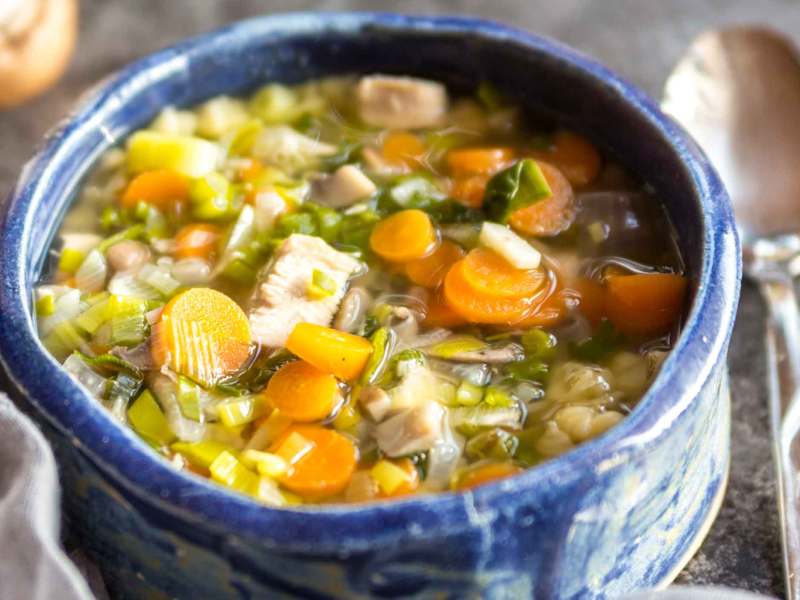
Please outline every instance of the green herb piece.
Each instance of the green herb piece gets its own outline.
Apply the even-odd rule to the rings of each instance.
[[[570,349],[572,355],[577,358],[584,360],[596,362],[600,360],[617,349],[625,343],[625,336],[614,328],[609,320],[603,319],[592,336],[580,342],[571,344]]]
[[[538,164],[533,159],[523,159],[492,177],[487,184],[483,205],[492,219],[506,224],[512,213],[551,196],[552,192]]]
[[[505,366],[506,372],[515,380],[524,380],[540,382],[544,382],[549,372],[549,365],[540,358],[533,357],[520,361],[511,363]]]
[[[551,359],[555,353],[558,338],[540,328],[533,328],[522,334],[520,341],[526,352],[527,357],[544,359],[545,360]]]
[[[93,368],[108,373],[124,373],[140,381],[143,377],[142,371],[137,367],[129,362],[115,355],[107,353],[92,357],[82,353],[78,352],[81,359]]]
[[[144,390],[127,410],[128,420],[134,430],[146,440],[158,446],[167,445],[175,439],[175,435],[172,431],[166,418],[160,406],[153,395],[149,390]]]
[[[332,296],[337,292],[338,288],[337,282],[330,276],[320,269],[313,269],[312,273],[312,277],[307,290],[307,295],[312,299],[317,300]]]

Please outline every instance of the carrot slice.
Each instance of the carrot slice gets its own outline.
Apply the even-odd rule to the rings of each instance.
[[[507,298],[518,298],[534,294],[540,290],[546,279],[544,269],[517,269],[501,256],[488,248],[479,247],[469,252],[463,262],[462,273],[469,286],[478,294],[490,297]]]
[[[466,148],[451,150],[446,157],[446,162],[450,172],[453,176],[476,175],[491,175],[510,165],[516,154],[514,148],[502,147],[486,147],[484,148]]]
[[[527,328],[534,327],[553,327],[561,323],[566,317],[568,313],[568,302],[574,297],[574,293],[569,290],[557,290],[549,296],[532,310],[529,315],[520,321],[514,324],[515,327]]]
[[[329,416],[342,398],[338,382],[334,376],[323,372],[303,360],[289,362],[282,366],[270,379],[265,394],[269,403],[292,420],[303,422],[320,421]]]
[[[551,189],[550,197],[518,210],[511,214],[509,222],[513,229],[523,234],[534,236],[555,236],[570,227],[575,217],[575,202],[573,190],[569,182],[558,169],[547,163],[537,162]]]
[[[192,288],[176,295],[166,304],[154,329],[151,351],[157,366],[168,365],[174,371],[187,376],[206,385],[212,385],[222,376],[237,371],[249,357],[251,334],[247,317],[240,307],[226,295],[210,288]]]
[[[524,470],[516,464],[504,462],[498,463],[490,463],[473,468],[465,472],[459,479],[455,489],[468,489],[520,473]]]
[[[310,323],[298,323],[293,329],[286,342],[286,348],[293,353],[323,372],[331,374],[345,381],[351,381],[357,378],[363,370],[373,350],[372,344],[365,338],[330,328]]]
[[[596,148],[586,139],[572,132],[562,130],[555,134],[552,147],[545,151],[534,151],[531,157],[552,162],[560,169],[570,183],[577,187],[588,185],[598,176],[601,166],[601,157]]]
[[[392,165],[405,167],[408,169],[416,169],[420,167],[422,159],[426,150],[425,146],[421,139],[415,135],[405,132],[393,132],[388,135],[384,141],[382,149],[383,158]]]
[[[270,448],[270,452],[278,453],[282,444],[292,433],[296,433],[313,443],[313,447],[300,458],[279,480],[281,484],[291,491],[307,499],[316,500],[339,493],[346,487],[354,472],[358,456],[357,448],[348,438],[332,430],[316,425],[293,425],[284,431]]]
[[[386,260],[393,262],[406,262],[426,256],[435,250],[438,241],[436,231],[430,219],[426,213],[417,209],[411,209],[398,212],[384,219],[375,225],[370,236],[370,246],[375,253]]]
[[[468,175],[455,178],[452,183],[450,191],[450,195],[461,203],[473,208],[479,208],[482,206],[489,177],[488,175]]]
[[[587,278],[578,278],[571,286],[578,294],[580,298],[579,304],[580,310],[587,319],[595,326],[606,316],[606,290],[602,285],[591,279]]]
[[[440,291],[431,295],[428,300],[425,318],[423,322],[425,326],[433,328],[438,327],[449,328],[453,328],[467,323],[466,319],[447,305]]]
[[[151,204],[162,210],[171,208],[176,204],[182,203],[188,198],[189,186],[186,177],[172,170],[165,169],[143,172],[130,181],[120,199],[120,203],[123,208],[132,208],[140,201]]]
[[[193,258],[197,258],[210,259],[216,250],[217,243],[221,235],[220,228],[212,224],[201,223],[185,225],[177,233],[175,237],[175,248],[173,253],[176,259]]]
[[[623,333],[633,336],[653,336],[667,333],[680,316],[688,283],[685,277],[673,274],[655,273],[617,276],[608,279],[606,283],[606,308],[609,318],[614,326]]]
[[[460,246],[448,240],[443,240],[434,252],[427,256],[404,264],[406,276],[415,284],[430,288],[439,287],[451,265],[464,256],[464,251]]]
[[[518,322],[527,317],[535,306],[533,299],[527,297],[519,298],[507,298],[488,296],[481,294],[471,287],[464,274],[464,258],[453,265],[446,276],[443,287],[444,297],[448,305],[457,313],[470,322],[488,324],[510,324]]]

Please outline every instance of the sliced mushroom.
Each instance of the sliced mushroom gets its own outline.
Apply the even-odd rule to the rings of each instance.
[[[448,101],[446,88],[439,83],[423,79],[382,75],[376,75],[361,78],[356,89],[356,98],[360,117],[366,123],[373,126],[397,129],[412,129],[436,126],[441,123],[446,113]]]
[[[363,388],[358,397],[358,400],[362,407],[374,421],[378,422],[382,421],[391,409],[391,399],[385,391],[376,386],[368,386]]]
[[[364,287],[356,286],[350,289],[346,294],[343,299],[333,323],[334,328],[347,332],[352,333],[358,330],[362,323],[371,302],[371,297],[368,291]]]
[[[353,165],[344,165],[336,170],[333,174],[324,176],[314,181],[312,185],[312,199],[318,203],[338,209],[350,206],[358,201],[372,196],[377,189],[374,183],[357,167]]]
[[[441,438],[443,429],[443,418],[446,410],[436,402],[426,402],[420,405],[410,408],[384,421],[376,427],[374,434],[380,450],[390,457],[402,456],[429,449]]]

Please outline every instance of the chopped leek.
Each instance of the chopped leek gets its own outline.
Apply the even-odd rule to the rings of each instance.
[[[523,333],[520,340],[526,352],[526,356],[539,358],[547,360],[553,357],[557,343],[556,337],[540,328],[534,328]]]
[[[337,282],[323,271],[319,269],[313,269],[311,281],[308,286],[307,295],[312,299],[322,299],[333,295],[338,291],[338,286]]]
[[[484,390],[481,386],[474,385],[466,381],[462,381],[456,391],[456,401],[459,405],[466,406],[474,406],[480,403],[484,395]]]
[[[468,457],[475,459],[482,459],[489,458],[499,460],[506,460],[514,456],[519,445],[519,439],[511,433],[500,428],[495,428],[479,433],[471,438],[465,445],[465,451]]]
[[[370,338],[373,350],[361,375],[360,381],[362,385],[370,385],[376,382],[381,376],[387,364],[396,344],[396,334],[390,327],[380,327],[374,332]]]
[[[475,337],[466,335],[458,335],[449,338],[430,347],[425,351],[429,354],[436,357],[446,359],[452,358],[460,354],[478,351],[482,350],[488,347],[487,343]]]
[[[224,449],[211,463],[208,468],[212,478],[216,481],[232,489],[245,493],[249,493],[254,489],[258,482],[258,476],[247,468],[230,452]]]
[[[63,360],[74,351],[82,347],[86,341],[76,328],[68,321],[61,321],[53,327],[49,334],[43,340],[43,344],[54,357],[58,360]]]
[[[107,353],[91,357],[80,353],[81,358],[88,364],[94,368],[107,372],[114,373],[125,373],[137,379],[142,379],[143,375],[139,368],[125,360],[115,355]]]
[[[129,422],[135,431],[146,440],[160,446],[166,445],[173,441],[175,437],[161,408],[153,395],[149,390],[144,390],[127,410],[127,414]]]
[[[488,406],[498,408],[508,408],[514,406],[515,403],[508,391],[498,387],[490,386],[485,391],[483,400]]]
[[[219,145],[197,137],[163,133],[145,130],[141,130],[133,134],[129,140],[127,154],[127,165],[130,172],[135,173],[158,169],[170,169],[191,177],[201,177],[213,171],[221,161],[222,151]]]
[[[231,217],[233,189],[229,181],[221,173],[213,172],[193,181],[190,187],[191,212],[194,218],[207,221],[225,219]]]
[[[97,330],[102,325],[108,320],[109,312],[108,308],[109,304],[109,298],[104,299],[92,305],[84,311],[75,319],[75,323],[82,329],[91,335],[95,334]]]
[[[393,463],[385,459],[377,462],[370,471],[370,475],[385,494],[391,495],[399,488],[409,480],[409,475],[405,470]]]
[[[144,314],[126,314],[111,318],[111,337],[110,341],[112,345],[132,346],[144,341],[147,335],[148,325]]]
[[[178,452],[188,460],[190,464],[196,467],[204,469],[208,469],[217,457],[224,452],[227,452],[235,457],[237,452],[230,446],[215,440],[203,440],[196,442],[174,442],[170,447],[174,452]]]
[[[180,282],[171,276],[168,269],[164,269],[150,264],[145,264],[138,272],[137,277],[140,281],[148,285],[158,291],[165,297],[171,297],[181,286]]]
[[[108,380],[89,366],[78,353],[72,353],[63,363],[63,368],[88,390],[92,396],[100,398],[105,395],[108,385]]]
[[[201,417],[202,413],[200,399],[199,386],[184,376],[178,375],[178,384],[177,399],[181,412],[183,416],[194,421],[201,421]]]
[[[245,466],[251,469],[256,469],[260,474],[274,479],[283,476],[288,471],[289,465],[284,459],[276,454],[250,449],[242,452],[240,459]]]
[[[91,293],[100,291],[105,287],[105,283],[108,272],[108,265],[102,251],[95,249],[88,253],[75,273],[75,284],[81,291]]]
[[[276,234],[280,237],[286,237],[296,233],[308,235],[318,235],[317,223],[313,215],[305,212],[298,212],[296,213],[290,213],[282,215],[278,220],[276,224]]]
[[[250,153],[257,137],[263,128],[263,123],[257,119],[251,119],[240,126],[229,140],[228,147],[228,153],[232,156],[237,156],[246,155]]]
[[[276,454],[284,460],[291,466],[298,462],[316,447],[315,442],[311,441],[295,431],[289,434],[276,451]]]

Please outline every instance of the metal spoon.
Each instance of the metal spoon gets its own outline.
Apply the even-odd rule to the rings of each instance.
[[[800,317],[792,279],[800,273],[800,63],[795,47],[780,34],[763,28],[741,27],[706,33],[698,37],[667,80],[663,108],[685,126],[705,150],[722,177],[732,200],[742,241],[745,273],[758,284],[769,310],[766,335],[770,413],[777,478],[787,597],[800,600],[800,506],[798,480],[800,467]]]

